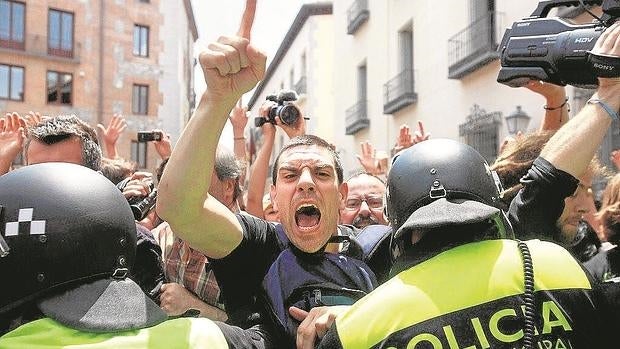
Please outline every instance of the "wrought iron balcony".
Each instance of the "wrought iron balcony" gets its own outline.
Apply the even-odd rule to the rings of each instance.
[[[347,34],[354,34],[360,26],[368,20],[369,16],[368,0],[354,0],[352,4],[347,11],[348,24],[347,27]]]
[[[35,35],[31,34],[25,36],[25,40],[21,42],[11,41],[0,41],[0,53],[6,53],[15,54],[33,57],[43,57],[49,60],[57,60],[66,62],[79,63],[80,59],[81,44],[75,41],[73,43],[73,47],[67,50],[63,49],[56,49],[48,47],[48,38],[44,35]]]
[[[498,44],[497,40],[499,28],[498,24],[500,17],[496,11],[490,11],[488,14],[478,19],[448,40],[448,62],[449,68],[448,77],[452,79],[459,79],[500,57],[497,51]]]
[[[346,126],[345,135],[352,135],[365,128],[369,127],[370,123],[367,114],[367,100],[361,100],[346,110]]]
[[[474,104],[464,123],[459,125],[459,135],[464,143],[470,145],[475,149],[486,159],[488,163],[493,163],[498,155],[499,143],[499,128],[501,124],[502,115],[501,112],[487,112],[476,104]]]
[[[295,84],[294,86],[294,90],[300,95],[302,94],[306,94],[307,90],[306,81],[306,76],[302,76]]]
[[[384,85],[384,106],[383,110],[384,114],[391,114],[400,110],[407,106],[411,105],[417,101],[417,95],[414,91],[414,77],[413,70],[409,69],[406,69],[390,80]]]

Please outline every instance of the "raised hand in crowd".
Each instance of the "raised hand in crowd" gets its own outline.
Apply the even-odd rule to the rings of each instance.
[[[376,151],[373,145],[368,141],[361,143],[361,155],[355,154],[358,160],[366,172],[375,175],[383,175],[387,174],[388,166],[388,154],[384,151]]]
[[[234,143],[233,148],[236,158],[241,161],[247,161],[246,147],[244,131],[248,121],[248,115],[247,108],[242,106],[242,99],[240,98],[236,106],[232,110],[229,116],[229,120],[232,126],[233,132],[233,139]]]
[[[568,121],[569,117],[570,106],[568,103],[565,87],[545,82],[533,80],[524,86],[534,92],[543,96],[546,104],[544,105],[545,115],[539,129],[542,130],[555,130],[559,128]]]
[[[47,117],[41,115],[40,112],[37,112],[29,111],[29,113],[23,116],[24,119],[27,127],[32,127],[38,124]]]
[[[97,124],[97,128],[100,132],[102,139],[103,143],[105,147],[108,158],[114,159],[118,157],[118,152],[116,146],[118,140],[120,136],[127,127],[126,121],[122,115],[117,113],[113,115],[108,124],[107,127],[101,124]]]
[[[26,137],[25,131],[26,127],[26,122],[18,113],[15,112],[11,113],[7,113],[4,118],[0,119],[0,175],[8,173],[15,158],[19,155],[23,148]]]
[[[161,140],[157,141],[153,141],[153,144],[158,154],[162,160],[169,158],[172,152],[172,146],[170,138],[170,134],[167,133],[159,129],[155,129],[154,132],[159,132],[161,135]]]
[[[425,132],[424,126],[422,121],[418,121],[418,130],[416,130],[412,136],[411,130],[409,125],[405,124],[401,125],[399,131],[396,141],[395,145],[391,151],[391,155],[393,156],[397,153],[414,145],[418,143],[430,139],[431,134]]]
[[[193,116],[189,121],[173,151],[168,166],[176,171],[165,171],[160,184],[157,205],[157,211],[180,237],[210,257],[220,258],[226,256],[241,242],[242,236],[241,228],[231,212],[208,193],[213,172],[217,145],[223,128],[228,119],[230,112],[242,95],[253,88],[265,74],[266,56],[252,45],[249,39],[256,5],[256,1],[248,1],[237,36],[221,36],[216,43],[208,44],[208,49],[199,55],[199,62],[202,67],[207,88],[200,100]],[[205,231],[205,225],[212,228]]]
[[[266,121],[261,127],[263,144],[257,152],[257,156],[250,170],[247,198],[246,211],[251,214],[257,217],[264,218],[263,201],[266,180],[268,176],[269,164],[270,159],[274,144],[276,131],[275,127],[276,126]],[[273,102],[266,102],[259,109],[259,114],[266,119],[269,108],[273,105]]]
[[[184,314],[189,310],[193,309],[199,311],[199,315],[213,320],[226,321],[227,319],[226,313],[221,310],[206,303],[201,300],[179,283],[166,283],[161,286],[160,301],[160,306],[168,316],[179,316]]]

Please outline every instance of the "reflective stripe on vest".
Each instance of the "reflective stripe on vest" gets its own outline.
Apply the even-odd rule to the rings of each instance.
[[[451,249],[398,274],[352,306],[349,310],[336,319],[336,326],[340,340],[344,348],[367,348],[372,347],[394,333],[401,330],[440,316],[507,297],[519,295],[524,292],[524,283],[522,259],[516,242],[511,240],[491,240],[464,245]],[[575,289],[584,290],[591,290],[590,282],[580,266],[565,249],[551,243],[535,240],[527,243],[533,258],[535,286],[536,291],[567,290]]]
[[[228,349],[227,343],[219,328],[212,321],[202,318],[183,318],[166,321],[153,327],[137,330],[114,333],[93,333],[81,332],[64,326],[46,317],[23,325],[0,338],[0,349],[11,349],[36,348],[41,349],[64,348],[79,349],[136,348],[161,349],[176,348],[195,348]]]

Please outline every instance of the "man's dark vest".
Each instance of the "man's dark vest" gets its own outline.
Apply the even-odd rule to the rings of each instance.
[[[283,251],[273,263],[265,277],[262,284],[267,312],[275,325],[279,336],[288,346],[293,346],[299,322],[290,316],[288,309],[292,306],[308,311],[316,306],[350,305],[374,289],[377,284],[374,272],[362,259],[372,261],[379,268],[386,268],[388,262],[386,241],[389,241],[390,229],[385,226],[372,226],[363,230],[356,236],[343,236],[348,244],[345,252],[341,254],[323,253],[308,254],[300,251],[291,245]],[[279,238],[284,232],[278,231]]]

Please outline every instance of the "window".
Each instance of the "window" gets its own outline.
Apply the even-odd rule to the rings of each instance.
[[[403,30],[398,33],[399,47],[400,54],[399,55],[399,64],[401,71],[412,70],[413,68],[413,35],[412,31],[410,28]]]
[[[0,99],[7,99],[19,101],[23,101],[24,93],[24,68],[15,66],[3,65],[0,64]]]
[[[137,163],[140,168],[147,168],[147,142],[140,142],[133,140],[131,142],[131,160]]]
[[[0,47],[19,49],[24,49],[25,23],[25,5],[19,2],[13,1],[0,0]]]
[[[149,28],[145,26],[137,25],[134,26],[133,47],[133,54],[136,56],[148,57],[149,52],[148,48],[149,32]]]
[[[49,9],[48,28],[48,54],[53,55],[67,57],[73,57],[73,33],[74,21],[72,13]]]
[[[486,159],[488,163],[493,163],[498,155],[499,143],[499,127],[501,124],[501,112],[492,112],[488,113],[477,105],[474,105],[470,114],[466,118],[466,122],[459,126],[459,134],[462,138],[463,143],[470,145],[475,149]]]
[[[51,104],[72,104],[72,74],[56,72],[52,71],[48,71],[47,76],[47,102]]]
[[[140,85],[134,84],[133,86],[132,109],[132,113],[135,114],[148,115],[148,93],[149,87],[145,85]]]

